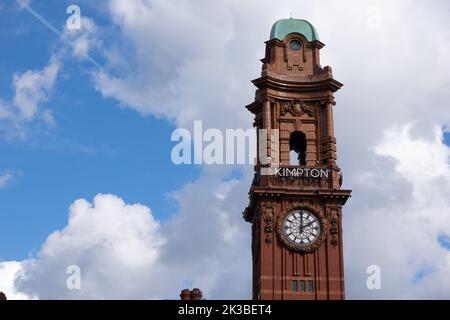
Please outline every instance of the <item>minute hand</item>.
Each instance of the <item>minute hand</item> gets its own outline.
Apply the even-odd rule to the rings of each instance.
[[[303,228],[305,228],[309,226],[313,223],[315,222],[313,221],[312,221],[308,223],[303,226]]]

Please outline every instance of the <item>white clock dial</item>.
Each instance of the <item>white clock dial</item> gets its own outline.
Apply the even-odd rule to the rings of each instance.
[[[315,242],[318,238],[320,234],[320,223],[315,215],[305,210],[294,210],[287,215],[284,221],[284,232],[287,240],[296,245],[309,245]]]

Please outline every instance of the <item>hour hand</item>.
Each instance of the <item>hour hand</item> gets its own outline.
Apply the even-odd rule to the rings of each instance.
[[[311,225],[314,221],[312,221],[304,225],[304,229],[305,228]]]

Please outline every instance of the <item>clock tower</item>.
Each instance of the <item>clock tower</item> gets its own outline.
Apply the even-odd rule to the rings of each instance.
[[[342,173],[336,162],[337,155],[333,124],[334,95],[343,85],[334,79],[331,67],[320,67],[320,50],[325,46],[319,39],[316,29],[308,21],[290,18],[279,20],[273,25],[269,39],[266,43],[265,57],[261,60],[263,64],[261,77],[252,81],[257,88],[254,101],[245,107],[255,115],[254,125],[258,132],[258,154],[254,178],[249,194],[250,202],[243,214],[245,220],[252,225],[253,289],[253,298],[274,300],[285,299],[345,299],[344,282],[342,217],[342,208],[352,191],[341,189]]]

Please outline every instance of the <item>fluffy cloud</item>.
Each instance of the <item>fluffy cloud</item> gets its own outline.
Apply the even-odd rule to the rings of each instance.
[[[87,17],[81,16],[81,29],[72,29],[64,28],[62,39],[63,48],[62,51],[77,59],[82,60],[88,60],[93,59],[89,56],[95,49],[100,49],[102,45],[99,36],[99,29],[93,20]]]
[[[235,174],[229,169],[220,169],[212,167],[206,169],[202,176],[196,181],[186,185],[171,196],[177,202],[180,208],[179,214],[176,215],[163,226],[163,231],[168,240],[164,254],[164,261],[176,271],[174,274],[180,273],[185,285],[199,287],[204,291],[207,299],[251,299],[251,259],[250,240],[251,230],[250,225],[243,220],[241,213],[247,202],[247,195],[252,176],[246,173],[243,179],[232,178]],[[180,288],[180,281],[174,289],[177,292]]]
[[[256,19],[251,16],[246,20],[235,2],[215,2],[201,1],[197,2],[183,1],[179,2],[158,0],[153,2],[145,1],[124,2],[120,1],[110,1],[108,6],[113,20],[120,28],[121,40],[125,48],[136,48],[136,50],[121,52],[128,57],[129,64],[125,67],[116,64],[115,60],[110,61],[110,68],[116,72],[105,71],[94,74],[94,80],[98,89],[104,96],[117,98],[124,106],[132,108],[145,115],[150,114],[174,120],[178,125],[188,127],[192,125],[193,120],[201,119],[211,126],[221,128],[232,125],[236,127],[251,127],[250,115],[241,108],[251,99],[254,93],[249,85],[249,79],[257,75],[260,67],[253,62],[259,59],[264,50],[262,43],[268,31],[264,28],[257,30],[248,27]],[[240,25],[233,25],[237,19]]]
[[[31,299],[33,298],[21,293],[16,291],[16,289],[14,286],[14,279],[16,274],[21,268],[21,263],[14,261],[7,262],[0,262],[0,291],[5,293],[8,299],[13,300],[22,300]]]
[[[14,104],[19,111],[21,116],[27,120],[31,120],[35,115],[38,110],[38,106],[40,103],[48,101],[50,95],[53,89],[60,67],[60,62],[54,55],[50,60],[48,65],[41,70],[29,70],[21,74],[15,74],[13,78],[13,85],[15,89]]]
[[[249,227],[236,212],[240,212],[249,180],[239,181],[232,179],[223,180],[222,174],[213,170],[194,183],[188,185],[172,196],[180,204],[180,212],[164,223],[155,220],[149,208],[140,204],[126,205],[122,199],[112,195],[97,195],[92,204],[83,199],[75,201],[70,208],[68,224],[65,228],[50,235],[35,258],[24,260],[16,273],[15,286],[5,282],[5,292],[13,298],[15,290],[27,296],[35,296],[41,299],[106,299],[139,299],[176,298],[181,288],[194,285],[202,288],[208,298],[250,298],[250,292]],[[80,266],[81,273],[81,290],[67,290],[66,283],[68,277],[67,268],[72,265]],[[209,193],[211,183],[219,185],[211,197],[199,199],[198,195]],[[11,273],[7,279],[12,280]]]
[[[37,295],[40,299],[59,298],[98,298],[139,297],[139,290],[150,290],[149,284],[149,277],[157,276],[158,270],[154,266],[158,259],[164,239],[160,234],[160,225],[153,217],[149,208],[138,204],[132,205],[126,205],[120,198],[110,195],[97,195],[92,204],[84,200],[76,200],[70,208],[68,225],[64,229],[52,233],[43,245],[37,257],[22,262],[22,267],[16,279],[16,287],[21,291],[31,295]],[[78,265],[81,270],[81,290],[67,290],[66,283],[68,276],[66,272],[70,265]],[[149,291],[149,298],[157,297],[158,291],[153,292]],[[143,284],[139,289],[139,283]]]
[[[9,106],[2,100],[0,100],[0,119],[8,119],[12,117],[12,114],[10,110],[9,111]]]
[[[22,73],[18,73],[14,74],[12,84],[14,91],[14,98],[10,101],[5,101],[0,99],[0,137],[6,140],[12,140],[18,138],[23,140],[28,137],[28,128],[31,123],[37,119],[41,119],[50,127],[56,126],[51,109],[42,109],[42,105],[48,101],[54,89],[58,75],[62,67],[62,62],[58,54],[53,54],[50,58],[48,64],[40,70],[28,70]]]
[[[346,252],[348,293],[353,298],[445,298],[450,295],[449,278],[450,264],[450,248],[440,240],[450,235],[450,171],[449,161],[450,148],[442,142],[442,130],[436,127],[434,138],[414,137],[411,124],[388,129],[374,150],[375,158],[379,160],[366,174],[362,174],[362,179],[354,182],[355,198],[365,194],[373,194],[380,202],[364,204],[364,198],[360,198],[350,206],[351,210],[346,219]],[[368,291],[365,285],[366,267],[373,264],[381,266],[382,290]],[[372,184],[366,182],[369,173]],[[358,213],[353,214],[356,208]]]
[[[19,172],[11,170],[6,170],[1,173],[0,174],[0,189],[6,187],[12,183],[16,177],[21,175],[21,172]]]

